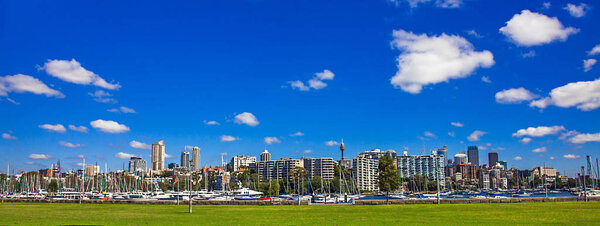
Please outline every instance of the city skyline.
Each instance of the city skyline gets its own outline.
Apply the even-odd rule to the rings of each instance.
[[[578,172],[588,154],[597,159],[600,145],[600,122],[597,118],[600,105],[600,70],[595,63],[600,57],[600,33],[597,28],[597,2],[514,1],[504,2],[456,1],[414,1],[383,0],[372,2],[323,2],[284,4],[272,1],[241,1],[235,6],[225,3],[186,3],[187,7],[172,7],[147,3],[132,11],[118,7],[115,1],[99,6],[88,3],[12,2],[8,5],[3,26],[0,80],[0,149],[4,156],[0,161],[0,172],[10,163],[12,168],[28,170],[48,168],[59,159],[66,169],[77,169],[83,155],[88,163],[108,164],[110,169],[119,169],[133,156],[141,156],[151,169],[152,143],[165,140],[165,165],[180,162],[180,152],[199,146],[200,166],[221,164],[221,156],[249,155],[258,158],[264,149],[268,149],[274,161],[281,158],[324,157],[340,158],[339,143],[343,138],[346,148],[344,155],[349,159],[371,149],[407,151],[411,156],[448,146],[448,159],[472,146],[479,147],[479,164],[487,164],[488,152],[497,152],[499,161],[507,161],[510,168],[531,169],[545,164],[571,176]],[[533,20],[549,25],[541,29],[524,23]]]

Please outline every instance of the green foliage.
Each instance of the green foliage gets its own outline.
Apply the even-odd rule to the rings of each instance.
[[[267,190],[268,192],[266,193],[270,196],[277,196],[279,195],[280,187],[278,180],[274,180],[276,181],[271,181],[270,184],[271,184],[269,189]]]
[[[395,160],[391,156],[387,155],[379,159],[378,170],[379,173],[378,178],[378,184],[380,191],[387,192],[391,192],[396,190],[401,186],[401,182],[398,169],[395,167],[393,161]]]
[[[54,193],[58,191],[58,184],[56,180],[54,179],[53,178],[49,184],[48,185],[48,189],[46,190],[50,193]]]

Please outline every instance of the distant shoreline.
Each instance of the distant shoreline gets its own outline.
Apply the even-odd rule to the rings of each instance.
[[[537,202],[558,202],[585,201],[585,197],[529,197],[527,198],[507,198],[495,199],[491,198],[485,199],[479,199],[475,198],[467,199],[440,199],[440,204],[459,204],[482,203],[514,203]],[[204,200],[193,201],[193,205],[298,205],[298,201],[291,200],[281,201],[272,201],[240,200],[226,201]],[[135,204],[158,205],[175,205],[178,203],[172,200],[166,201],[155,200],[151,201],[125,200],[82,200],[82,203],[89,204]],[[4,202],[17,203],[79,203],[79,200],[58,200],[36,199],[5,199]],[[437,204],[437,199],[390,199],[388,204],[397,205],[420,204]],[[354,205],[385,205],[387,200],[356,200]],[[310,203],[301,200],[300,205],[325,205],[321,204]],[[600,201],[600,197],[588,197],[588,201]],[[187,205],[188,201],[180,201],[178,205]],[[325,204],[328,205],[335,205],[333,204]]]

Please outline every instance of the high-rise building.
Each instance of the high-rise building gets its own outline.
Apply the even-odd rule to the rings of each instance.
[[[180,165],[181,167],[186,169],[190,169],[190,153],[186,151],[182,151],[184,152],[181,152],[181,156]]]
[[[443,147],[437,150],[437,155],[442,156],[443,156],[444,162],[444,167],[447,163],[448,157],[447,155],[448,155],[447,147],[445,144]]]
[[[86,165],[85,170],[85,175],[88,176],[94,176],[98,174],[99,172],[99,166],[95,165]]]
[[[200,152],[200,148],[196,146],[192,148],[192,166],[191,164],[192,169],[190,170],[195,171],[200,171],[201,165]]]
[[[249,157],[251,156],[242,155],[240,156],[236,156],[232,157],[231,162],[231,166],[234,172],[238,170],[242,167],[245,166],[245,167],[249,167],[250,164],[256,162],[256,158],[255,156]]]
[[[397,167],[399,171],[402,178],[409,178],[418,175],[427,177],[429,180],[434,181],[439,178],[440,184],[442,186],[446,185],[445,184],[444,159],[442,155],[438,155],[435,151],[430,155],[417,155],[413,156],[405,155],[397,157]],[[437,178],[435,177],[437,172]]]
[[[466,154],[464,153],[466,152],[460,152],[454,155],[454,163],[455,165],[464,164],[468,163],[468,159]]]
[[[165,147],[163,139],[162,140],[152,144],[152,170],[156,171],[160,171],[164,170]]]
[[[304,167],[307,171],[308,177],[311,178],[317,176],[321,177],[324,180],[332,180],[334,177],[334,167],[335,163],[333,159],[334,158],[304,158],[303,161]]]
[[[356,185],[358,190],[365,191],[377,191],[379,190],[377,182],[378,174],[378,159],[370,155],[360,155],[357,157],[353,158],[353,162],[352,171],[353,177],[356,181]]]
[[[467,155],[468,153],[468,162],[473,163],[474,165],[478,167],[479,165],[479,156],[478,147],[476,146],[468,146]]]
[[[496,152],[489,152],[488,155],[488,162],[489,166],[487,167],[494,167],[498,161],[498,153]]]
[[[168,169],[175,169],[179,167],[179,164],[175,163],[169,163],[168,165]]]
[[[359,153],[359,156],[372,158],[373,159],[378,159],[383,157],[387,155],[389,155],[393,158],[395,159],[397,155],[397,153],[393,150],[382,151],[379,149],[372,149],[372,150]]]
[[[271,159],[271,154],[265,149],[263,153],[261,153],[260,157],[260,161],[263,162],[272,160]]]
[[[144,160],[140,157],[131,157],[129,163],[129,172],[132,173],[138,172],[142,172],[142,173],[146,171],[146,161]]]
[[[284,179],[288,179],[290,171],[291,170],[297,167],[302,167],[302,163],[300,160],[287,158],[283,158],[279,160],[260,161],[249,164],[249,168],[254,172],[258,174],[260,181],[268,181]]]

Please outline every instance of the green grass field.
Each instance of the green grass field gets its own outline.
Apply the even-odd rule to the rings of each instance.
[[[133,225],[142,224],[146,225],[183,224],[194,225],[203,224],[220,225],[243,224],[292,224],[296,225],[317,224],[360,224],[364,225],[401,224],[534,224],[600,224],[600,202],[551,202],[547,203],[444,204],[440,205],[427,204],[423,205],[335,206],[213,206],[195,205],[193,214],[187,213],[188,205],[97,204],[57,204],[35,203],[0,203],[0,225],[11,224],[55,225],[62,224],[82,224],[111,225],[118,224]]]

